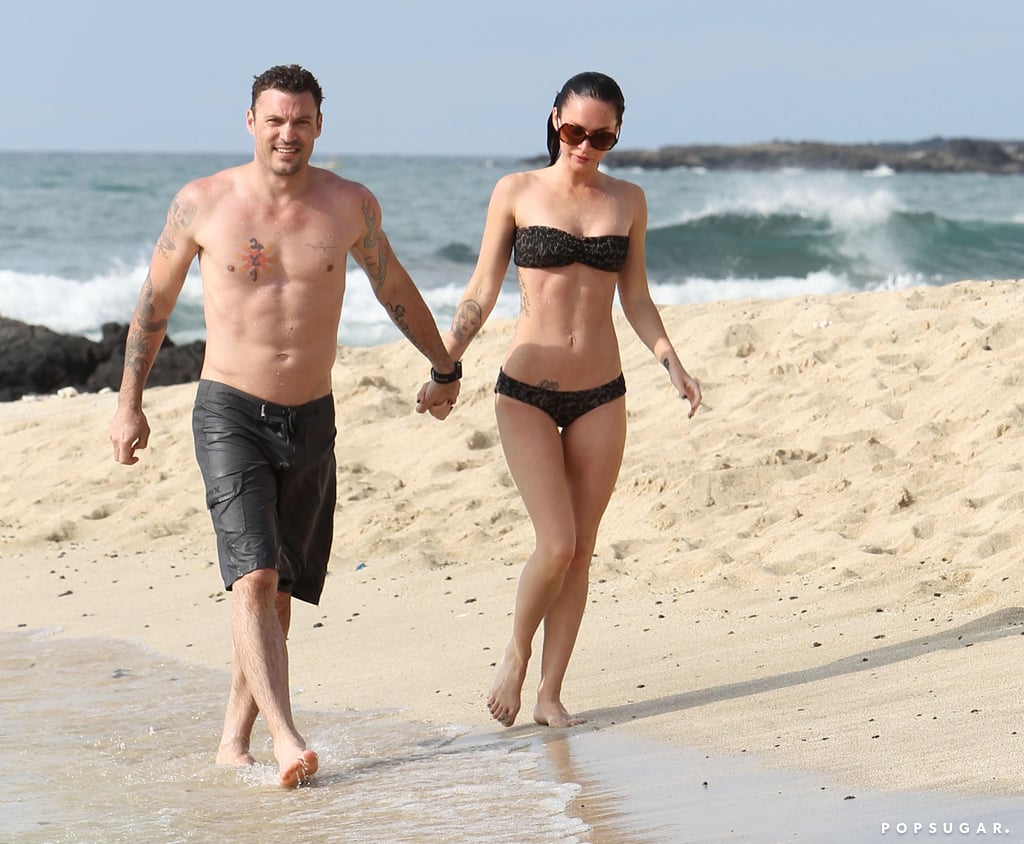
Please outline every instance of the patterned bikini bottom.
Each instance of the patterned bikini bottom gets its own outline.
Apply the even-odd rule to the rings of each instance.
[[[555,422],[558,427],[564,428],[580,417],[602,405],[623,396],[626,392],[625,378],[621,373],[617,378],[603,385],[585,390],[571,391],[560,391],[532,385],[522,382],[507,375],[504,371],[500,369],[495,388],[495,392],[538,408],[548,414]]]

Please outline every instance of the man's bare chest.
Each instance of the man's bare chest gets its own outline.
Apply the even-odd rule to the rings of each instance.
[[[343,277],[348,248],[337,227],[316,218],[307,220],[301,225],[243,218],[231,224],[216,227],[206,236],[200,260],[204,272],[243,279],[252,284],[266,284],[315,279],[335,275]]]

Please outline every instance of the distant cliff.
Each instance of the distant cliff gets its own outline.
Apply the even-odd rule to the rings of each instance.
[[[668,146],[655,150],[612,150],[605,159],[608,166],[653,169],[688,167],[712,169],[759,170],[790,168],[821,170],[851,170],[868,171],[885,166],[897,172],[981,172],[993,174],[1009,174],[1024,173],[1024,141],[996,141],[966,138],[935,138],[924,141],[905,143],[845,144],[776,141],[749,145],[714,145]]]

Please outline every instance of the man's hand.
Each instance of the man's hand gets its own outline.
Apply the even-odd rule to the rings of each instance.
[[[147,448],[150,429],[146,417],[142,410],[137,408],[119,406],[109,427],[109,437],[114,449],[114,458],[117,462],[127,465],[134,465],[139,459],[134,452],[139,449]]]
[[[432,381],[427,381],[420,389],[417,395],[416,412],[420,413],[429,412],[434,417],[440,420],[446,419],[453,409],[460,391],[460,382],[456,381],[449,384],[442,384]]]

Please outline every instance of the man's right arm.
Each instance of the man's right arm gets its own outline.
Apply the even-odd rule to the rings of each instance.
[[[197,206],[189,188],[184,188],[175,198],[168,212],[166,223],[155,247],[148,272],[129,326],[121,386],[118,395],[118,406],[109,431],[115,459],[120,463],[133,464],[138,461],[135,450],[147,447],[149,434],[148,423],[142,409],[142,396],[147,379],[166,334],[168,319],[176,304],[191,264],[198,251],[193,229]]]

